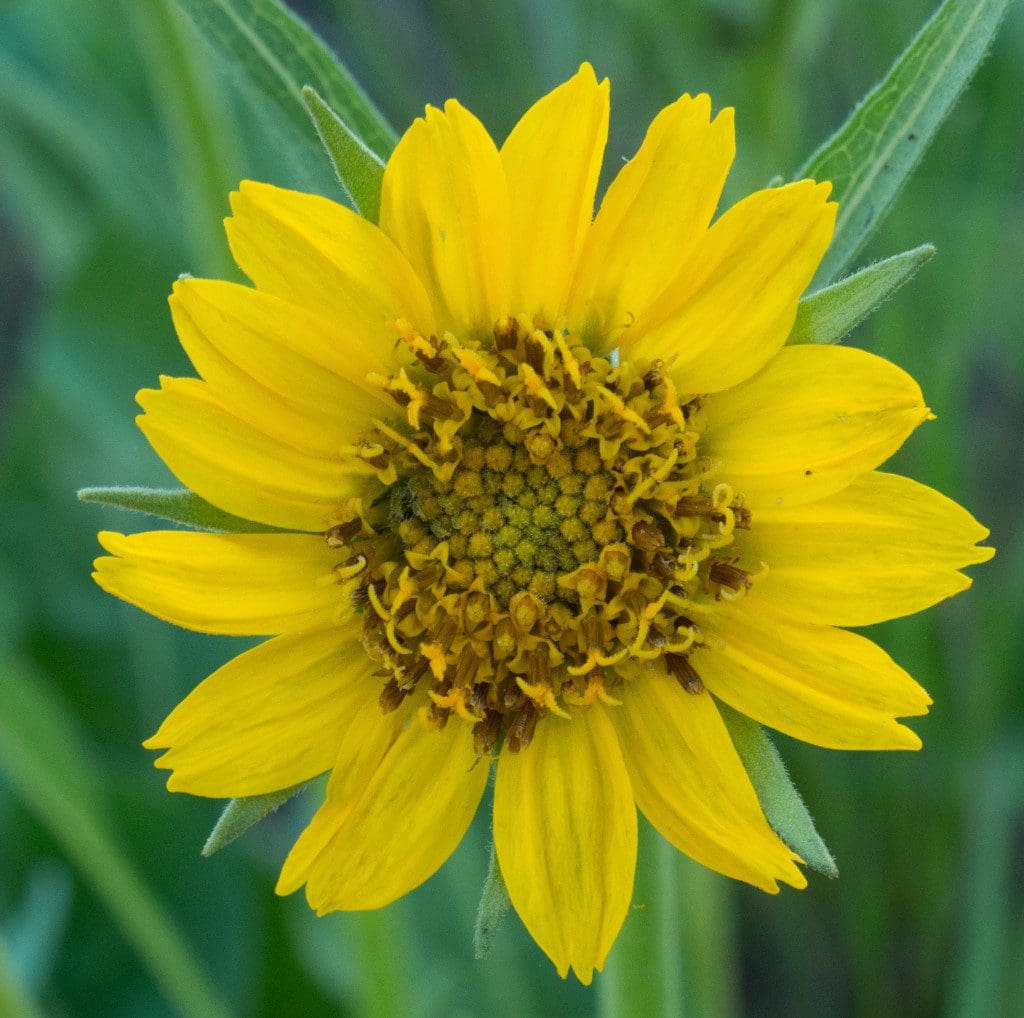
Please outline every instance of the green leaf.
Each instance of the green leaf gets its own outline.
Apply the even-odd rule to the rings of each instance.
[[[80,488],[76,495],[80,501],[111,506],[125,510],[148,514],[196,529],[234,533],[251,533],[280,532],[280,528],[264,525],[238,517],[217,508],[187,489],[160,489],[130,486]]]
[[[0,774],[56,842],[118,924],[178,1012],[197,1018],[227,1018],[227,1009],[188,945],[182,940],[173,923],[106,825],[104,808],[94,786],[75,772],[91,769],[81,735],[64,704],[46,691],[46,682],[10,661],[0,661],[0,683],[3,689],[4,708],[0,713]]]
[[[301,92],[318,134],[331,160],[339,179],[359,213],[375,224],[379,218],[380,196],[385,164],[372,152],[362,142],[311,86],[305,86]]]
[[[307,783],[304,782],[286,789],[266,794],[229,800],[200,853],[205,857],[210,856],[234,841],[256,824],[302,790]]]
[[[739,755],[750,778],[769,823],[783,841],[804,860],[808,866],[831,878],[838,877],[838,872],[834,859],[816,830],[811,816],[791,781],[775,746],[757,723],[718,700],[718,706]]]
[[[937,129],[984,58],[1010,0],[945,0],[882,80],[854,110],[844,125],[812,155],[796,176],[832,181],[839,208],[834,239],[819,269],[817,280],[826,284],[845,268],[879,223],[901,187],[920,160]]]
[[[927,244],[875,263],[801,300],[793,329],[787,341],[791,344],[808,343],[834,344],[838,342],[896,291],[913,277],[923,264],[935,254],[934,246]]]
[[[8,1018],[43,1018],[43,1012],[39,1010],[32,999],[29,991],[20,978],[7,947],[2,931],[0,931],[0,1013]]]
[[[133,117],[131,110],[113,106],[117,94],[94,95],[48,78],[0,49],[0,122],[21,144],[36,150],[44,158],[43,164],[67,193],[69,184],[63,173],[75,181],[75,189],[84,188],[91,200],[102,204],[104,213],[125,219],[141,237],[152,238],[174,222],[172,209],[163,192],[146,182],[158,179],[162,169],[158,141],[149,125]],[[84,195],[78,195],[76,216],[85,215]],[[32,217],[48,215],[45,206],[30,209]],[[7,159],[6,140],[0,165]],[[61,202],[65,197],[58,192],[56,199]]]
[[[485,959],[492,949],[497,931],[509,912],[511,905],[509,895],[498,863],[495,846],[492,842],[488,869],[481,895],[474,928],[474,955],[477,961]]]
[[[304,136],[308,136],[308,120],[301,90],[304,85],[312,85],[370,150],[383,159],[389,155],[396,141],[395,134],[383,117],[338,59],[307,25],[277,0],[175,0],[188,13],[202,33],[240,77]]]
[[[221,220],[228,211],[228,194],[237,181],[240,163],[239,143],[230,114],[230,95],[216,87],[208,49],[198,44],[194,27],[179,9],[164,2],[128,5],[127,12],[134,26],[154,94],[162,97],[157,110],[172,148],[173,157],[170,161],[178,188],[177,208],[200,270],[229,278],[237,271],[227,251]]]

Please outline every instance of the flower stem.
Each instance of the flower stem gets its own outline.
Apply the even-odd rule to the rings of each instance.
[[[370,1018],[385,1018],[392,1015],[407,1015],[412,1013],[412,1002],[408,993],[408,983],[401,960],[407,963],[410,953],[406,911],[403,903],[393,903],[390,907],[358,913],[351,917],[351,928],[355,935],[361,978],[359,989],[360,1012]]]
[[[597,977],[599,1018],[623,1018],[640,1014],[654,1018],[680,1018],[687,1013],[684,979],[684,921],[680,890],[680,858],[677,851],[644,822],[640,825],[640,841],[632,910],[610,955],[604,972]]]
[[[637,1014],[657,1018],[683,1018],[689,1014],[710,1018],[732,1018],[739,1014],[738,978],[736,955],[733,888],[730,881],[681,855],[645,822],[641,821],[638,860],[632,910],[610,955],[604,972],[597,977],[599,1018],[634,1018]]]

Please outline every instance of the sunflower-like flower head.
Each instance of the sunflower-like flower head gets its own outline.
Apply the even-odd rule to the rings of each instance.
[[[269,793],[331,771],[325,801],[285,862],[279,892],[302,886],[317,912],[380,907],[419,885],[445,861],[471,823],[495,760],[494,837],[501,870],[518,914],[564,976],[571,966],[585,983],[602,964],[630,905],[639,808],[668,841],[704,864],[769,891],[806,884],[796,857],[769,828],[719,712],[719,702],[799,739],[834,748],[918,748],[919,739],[895,719],[926,712],[929,696],[873,642],[843,630],[920,610],[970,584],[959,568],[989,558],[984,529],[956,504],[911,480],[875,471],[930,414],[916,382],[892,364],[857,349],[785,345],[802,294],[830,241],[836,211],[827,184],[804,181],[755,193],[712,221],[734,150],[731,110],[712,118],[708,96],[684,97],[661,112],[592,215],[608,119],[608,88],[587,66],[526,113],[499,151],[477,120],[454,100],[411,125],[386,166],[379,226],[326,199],[246,182],[235,196],[227,230],[234,255],[254,287],[185,278],[170,299],[178,335],[202,379],[163,379],[160,390],[140,392],[140,425],[158,453],[188,488],[266,532],[105,534],[96,576],[102,587],[174,623],[209,632],[274,637],[216,671],[176,708],[147,746],[164,748],[171,789],[224,798]]]

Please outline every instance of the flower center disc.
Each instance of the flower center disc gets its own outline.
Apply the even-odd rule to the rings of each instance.
[[[386,489],[367,510],[357,505],[350,520],[328,531],[328,542],[348,545],[352,559],[341,571],[350,579],[368,653],[384,665],[381,707],[392,711],[423,682],[427,684],[430,723],[442,727],[454,712],[472,725],[477,753],[488,753],[501,736],[512,752],[527,746],[544,712],[566,713],[564,705],[612,701],[622,680],[613,667],[623,661],[661,661],[690,693],[703,688],[687,656],[701,638],[699,619],[709,600],[739,595],[750,581],[729,555],[734,526],[748,526],[750,517],[727,484],[706,484],[714,465],[698,455],[699,399],[681,403],[661,363],[615,365],[578,344],[573,337],[508,318],[496,325],[492,341],[462,345],[452,336],[427,339],[404,327],[401,336],[419,363],[408,371],[374,378],[405,411],[410,430],[403,434],[380,421],[353,452],[373,469]]]

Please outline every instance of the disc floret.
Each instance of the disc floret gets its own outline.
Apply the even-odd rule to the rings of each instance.
[[[427,689],[427,721],[440,728],[455,714],[472,725],[476,752],[486,754],[501,737],[514,753],[528,744],[541,717],[600,699],[613,703],[622,680],[613,667],[627,659],[661,662],[689,693],[699,693],[703,686],[687,655],[702,642],[700,619],[710,600],[743,594],[751,579],[730,554],[734,528],[749,525],[749,514],[729,486],[710,480],[717,466],[699,455],[699,399],[680,399],[661,362],[615,364],[580,345],[574,336],[511,318],[500,321],[485,342],[461,342],[453,336],[425,338],[403,324],[400,336],[416,360],[392,376],[373,376],[404,411],[406,427],[399,429],[378,421],[355,451],[386,489],[368,506],[356,505],[350,521],[329,532],[350,547],[353,591],[367,651],[382,665],[381,709],[394,710],[419,687]]]

